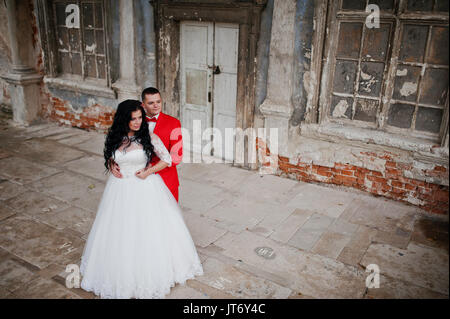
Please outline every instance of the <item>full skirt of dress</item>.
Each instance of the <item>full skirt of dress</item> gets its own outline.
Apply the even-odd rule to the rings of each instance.
[[[103,195],[98,207],[97,213],[83,251],[80,268],[82,277],[81,288],[87,291],[91,291],[103,298],[164,298],[176,283],[184,284],[187,280],[203,274],[202,266],[192,239],[184,221],[180,207],[159,175],[153,174],[143,180],[133,176],[128,178],[117,178],[111,175],[106,184]]]

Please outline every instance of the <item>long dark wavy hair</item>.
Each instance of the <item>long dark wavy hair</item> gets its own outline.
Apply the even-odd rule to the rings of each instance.
[[[115,159],[115,151],[121,146],[123,142],[128,140],[128,145],[131,144],[131,140],[127,137],[130,130],[129,125],[131,118],[131,113],[140,110],[142,113],[142,123],[140,129],[134,133],[134,139],[141,144],[147,157],[147,166],[150,162],[153,155],[153,146],[151,143],[151,138],[149,132],[148,125],[145,120],[145,112],[139,100],[125,100],[119,104],[116,112],[114,116],[113,124],[109,129],[105,140],[104,153],[106,171],[109,171],[112,165],[111,159]]]

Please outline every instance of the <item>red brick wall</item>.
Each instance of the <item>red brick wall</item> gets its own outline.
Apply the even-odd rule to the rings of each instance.
[[[85,129],[89,129],[101,131],[106,131],[112,124],[115,111],[109,107],[96,104],[85,108],[80,112],[75,112],[67,105],[65,101],[46,93],[42,106],[41,116],[60,123],[63,124]]]
[[[412,169],[412,165],[396,162],[388,152],[381,154],[370,152],[366,154],[386,160],[384,173],[344,163],[335,163],[333,167],[322,166],[302,162],[301,159],[295,164],[289,163],[289,158],[278,156],[278,171],[277,175],[292,178],[305,182],[321,182],[329,184],[341,185],[361,190],[378,196],[382,196],[407,203],[411,204],[407,199],[408,197],[416,199],[419,207],[433,214],[448,214],[449,206],[449,187],[403,177],[403,171]],[[435,166],[433,170],[429,170],[422,172],[428,176],[441,177],[448,176],[448,169],[442,166]],[[266,155],[270,155],[270,150],[267,149]],[[262,163],[262,165],[267,165],[267,163]]]

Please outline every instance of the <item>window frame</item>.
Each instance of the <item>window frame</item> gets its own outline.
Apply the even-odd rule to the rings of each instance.
[[[102,7],[103,29],[105,68],[105,78],[95,78],[86,76],[84,69],[85,61],[82,61],[82,75],[60,72],[58,72],[59,62],[59,49],[57,43],[57,20],[54,9],[54,2],[62,3],[66,2],[71,3],[76,2],[80,9],[80,26],[79,30],[80,38],[80,55],[82,59],[85,59],[84,49],[83,28],[82,0],[37,0],[37,8],[42,48],[44,55],[44,66],[46,73],[47,82],[77,91],[86,86],[87,93],[112,98],[116,97],[112,90],[110,90],[112,82],[111,77],[111,67],[110,63],[111,51],[110,39],[107,35],[110,30],[108,14],[109,6],[109,1],[102,0],[92,1],[84,1],[94,3],[101,2]],[[100,86],[99,90],[93,89],[89,89],[89,85]]]
[[[407,137],[418,138],[443,145],[448,145],[449,90],[447,90],[446,102],[442,107],[443,111],[441,125],[438,133],[429,133],[425,131],[418,131],[410,128],[406,129],[394,127],[387,124],[387,117],[390,106],[394,104],[393,98],[396,70],[400,64],[399,59],[402,36],[401,27],[409,22],[413,24],[440,25],[449,26],[448,13],[438,13],[410,12],[406,11],[407,0],[393,0],[394,5],[392,11],[380,11],[380,23],[392,23],[388,42],[387,57],[385,57],[385,69],[383,73],[382,84],[380,90],[380,103],[378,107],[375,123],[349,119],[333,118],[330,113],[333,85],[337,56],[336,56],[339,38],[339,27],[342,22],[364,22],[368,14],[364,11],[341,9],[343,0],[324,0],[323,4],[328,10],[324,28],[321,81],[318,95],[318,124],[323,125],[329,124],[349,125],[353,127],[366,128]],[[363,27],[361,36],[360,53],[357,59],[358,65],[353,94],[347,94],[357,97],[358,93],[356,89],[358,83],[357,79],[359,75],[362,58],[361,53],[365,27]],[[414,121],[416,116],[418,107],[418,98],[420,92],[418,92],[415,104]],[[428,28],[427,43],[427,52],[429,47],[431,29]],[[366,4],[370,2],[366,0]]]

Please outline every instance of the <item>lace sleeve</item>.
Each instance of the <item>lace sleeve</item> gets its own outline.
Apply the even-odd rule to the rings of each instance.
[[[168,151],[159,137],[155,134],[151,134],[151,142],[154,147],[154,151],[159,158],[163,161],[167,163],[169,168],[172,164],[172,160],[170,155]]]

